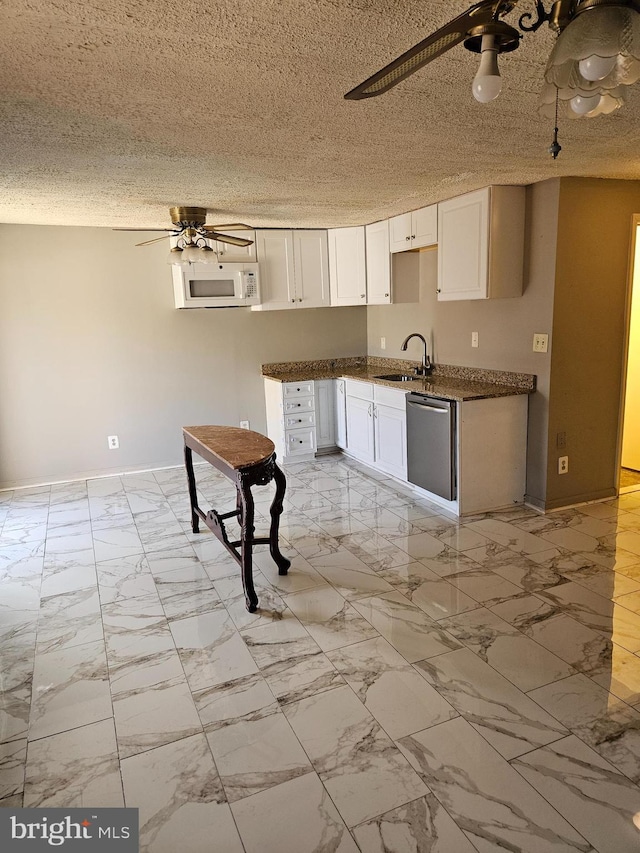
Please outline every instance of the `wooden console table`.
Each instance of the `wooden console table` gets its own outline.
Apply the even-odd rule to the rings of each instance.
[[[240,565],[247,610],[252,613],[257,609],[258,601],[253,582],[253,546],[257,544],[269,544],[271,556],[277,565],[280,575],[287,574],[291,562],[280,553],[278,539],[279,523],[286,486],[285,476],[276,463],[275,448],[271,440],[256,432],[240,428],[221,426],[183,427],[185,463],[188,481],[193,532],[198,534],[200,519],[214,533]],[[222,514],[213,509],[205,513],[198,505],[192,455],[194,451],[227,477],[235,484],[237,492],[236,510]],[[276,485],[276,492],[270,508],[271,522],[269,538],[254,538],[254,502],[250,487],[269,483],[273,479]],[[230,518],[237,518],[241,527],[241,538],[237,541],[229,541],[224,522]]]

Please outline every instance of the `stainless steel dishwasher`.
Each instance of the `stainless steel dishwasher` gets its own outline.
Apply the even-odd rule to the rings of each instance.
[[[454,401],[409,393],[406,398],[407,424],[407,447],[408,481],[448,500],[456,500],[456,454],[455,450],[456,416],[456,406]]]

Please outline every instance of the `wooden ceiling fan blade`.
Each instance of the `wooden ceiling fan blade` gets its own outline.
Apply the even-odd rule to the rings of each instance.
[[[503,2],[496,0],[485,0],[473,5],[466,11],[418,43],[360,84],[345,94],[344,99],[357,100],[377,96],[387,91],[464,40],[469,30],[493,19],[495,15],[503,15],[510,11],[518,0],[507,0]]]
[[[207,238],[210,239],[240,247],[244,247],[252,245],[253,241],[241,238],[234,237],[226,235],[213,231],[208,231]]]
[[[227,224],[205,225],[201,228],[206,231],[238,230],[253,230],[252,226],[242,223],[231,223]]]
[[[175,232],[170,233],[172,234],[167,234],[160,237],[156,238],[136,244],[135,245],[136,247],[143,246],[158,242],[162,240],[170,238]]]
[[[161,228],[112,228],[112,230],[122,231],[137,232],[165,232],[178,233],[175,229]]]

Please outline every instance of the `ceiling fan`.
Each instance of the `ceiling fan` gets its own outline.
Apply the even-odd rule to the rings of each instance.
[[[241,223],[229,223],[217,225],[206,225],[207,208],[176,206],[170,208],[170,216],[174,227],[157,229],[121,228],[113,230],[130,231],[163,231],[167,233],[160,237],[138,243],[136,246],[144,246],[173,237],[177,238],[177,243],[171,250],[168,262],[176,264],[201,263],[216,263],[218,253],[208,245],[207,239],[239,247],[251,246],[254,241],[220,232],[232,231],[253,230],[251,226]]]
[[[640,0],[555,0],[547,13],[541,0],[534,0],[537,19],[530,13],[522,14],[518,22],[521,32],[535,32],[545,21],[559,35],[547,63],[545,74],[546,85],[541,94],[541,113],[552,114],[555,105],[557,125],[558,101],[569,105],[569,115],[590,117],[614,111],[624,102],[623,88],[640,80]],[[502,20],[521,0],[480,0],[464,12],[408,50],[347,93],[344,99],[357,100],[373,97],[384,93],[461,42],[468,50],[481,54],[480,65],[472,86],[473,96],[480,102],[492,101],[501,91],[501,81],[497,60],[498,54],[515,50],[523,37],[519,31]],[[555,158],[559,150],[556,139],[549,150]]]

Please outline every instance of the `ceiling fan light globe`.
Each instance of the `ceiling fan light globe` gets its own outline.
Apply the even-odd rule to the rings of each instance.
[[[595,91],[610,90],[622,84],[626,85],[640,78],[640,69],[635,68],[640,59],[640,14],[637,10],[637,0],[582,0],[574,17],[560,34],[549,57],[545,72],[545,80],[560,88],[567,86]]]
[[[213,264],[218,262],[217,254],[210,246],[199,247],[198,251],[201,253],[197,262],[207,264]]]
[[[182,262],[189,263],[196,263],[201,262],[202,252],[200,248],[194,245],[188,245],[183,248],[182,255]]]

